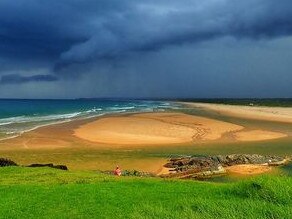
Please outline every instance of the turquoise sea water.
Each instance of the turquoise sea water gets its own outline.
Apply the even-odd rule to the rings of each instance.
[[[94,116],[99,116],[112,113],[141,112],[163,111],[170,108],[176,108],[178,104],[161,101],[143,101],[109,100],[87,99],[65,100],[30,100],[0,99],[0,139],[2,139],[16,136],[26,131],[28,131],[38,127],[50,124],[69,121],[80,118],[88,118]]]

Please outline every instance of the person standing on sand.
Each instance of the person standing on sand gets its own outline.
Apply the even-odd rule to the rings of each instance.
[[[118,165],[114,171],[114,175],[121,176],[122,171],[121,170],[119,167]]]

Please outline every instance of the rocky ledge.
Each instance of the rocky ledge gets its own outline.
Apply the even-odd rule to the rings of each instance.
[[[174,157],[170,159],[168,163],[163,166],[169,168],[170,174],[165,174],[161,177],[174,178],[193,178],[197,179],[204,178],[208,178],[214,176],[222,175],[226,174],[225,167],[246,164],[278,166],[279,165],[284,165],[289,162],[290,158],[289,157],[275,156],[266,156],[255,154],[235,154],[231,155],[227,155],[207,156],[184,156]]]

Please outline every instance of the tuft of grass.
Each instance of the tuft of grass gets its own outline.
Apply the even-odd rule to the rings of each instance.
[[[39,168],[33,169],[17,167],[0,168],[0,218],[122,218],[235,218],[291,218],[292,212],[292,179],[285,176],[263,176],[228,184],[191,181],[174,180],[154,178],[128,177],[118,177],[105,175],[95,172],[73,171],[63,171],[46,168]]]
[[[287,204],[291,202],[292,196],[291,182],[291,178],[285,177],[279,177],[263,176],[258,178],[240,182],[236,184],[236,186],[233,190],[234,194],[243,198],[250,199],[255,199],[273,203],[278,204]]]

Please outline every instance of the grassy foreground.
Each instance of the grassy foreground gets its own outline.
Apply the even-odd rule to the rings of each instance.
[[[191,181],[167,180],[152,178],[141,178],[123,177],[119,178],[91,172],[74,172],[43,168],[35,169],[31,168],[8,167],[0,169],[0,218],[128,218],[248,218],[291,218],[292,212],[292,178],[281,176],[262,176],[236,183],[221,184]]]

